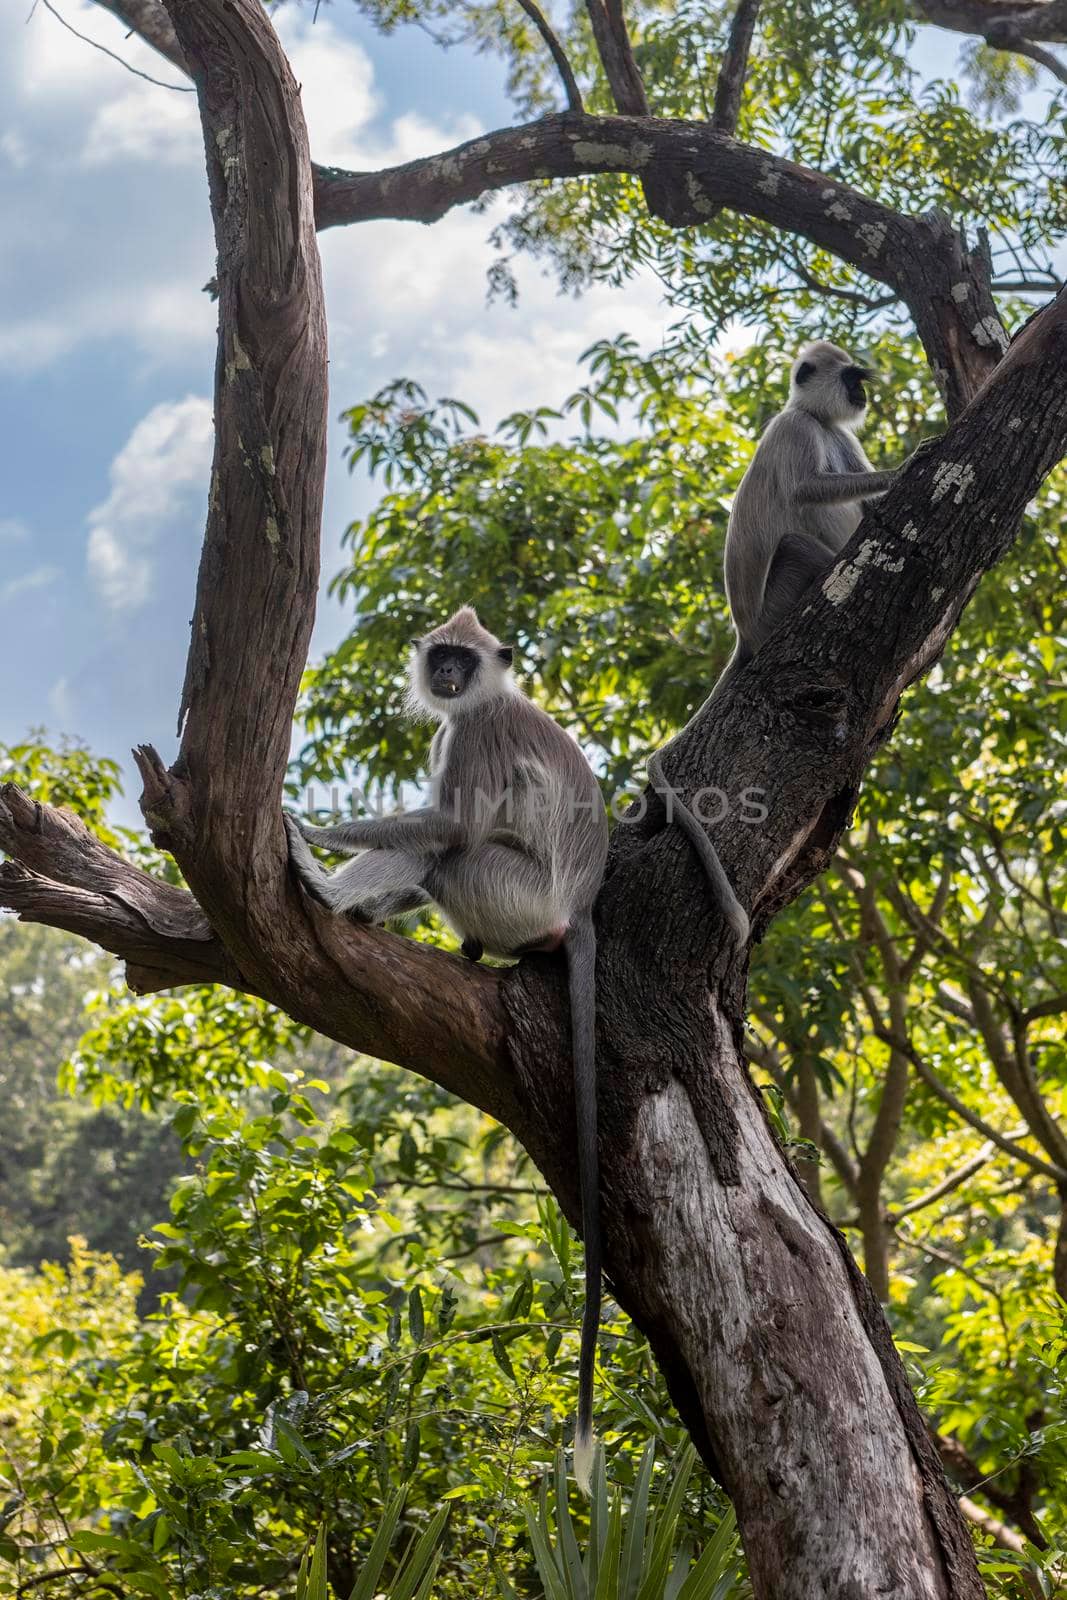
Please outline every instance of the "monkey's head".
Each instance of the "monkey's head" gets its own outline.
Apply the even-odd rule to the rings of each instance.
[[[473,608],[464,606],[453,617],[425,636],[413,640],[414,653],[411,664],[408,703],[412,714],[438,719],[471,711],[491,700],[517,691],[510,672],[513,655],[512,647],[503,644],[481,625]]]
[[[853,362],[848,353],[826,341],[817,341],[804,346],[792,368],[789,405],[806,410],[823,422],[854,425],[863,419],[867,402],[864,382],[874,376],[871,369]]]

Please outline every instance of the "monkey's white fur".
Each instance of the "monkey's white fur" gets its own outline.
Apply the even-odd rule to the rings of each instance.
[[[810,583],[830,565],[860,523],[863,499],[886,492],[896,475],[873,470],[854,432],[866,414],[863,380],[871,374],[855,365],[846,351],[819,340],[802,349],[792,368],[788,403],[767,425],[735,497],[729,521],[725,553],[726,588],[738,640],[734,663],[739,663],[753,654],[795,605]]]

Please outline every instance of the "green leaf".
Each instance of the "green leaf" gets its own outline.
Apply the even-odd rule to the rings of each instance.
[[[643,1453],[627,1511],[625,1536],[620,1565],[619,1600],[636,1600],[645,1559],[645,1534],[656,1441],[650,1440]]]
[[[425,1321],[422,1294],[420,1288],[417,1284],[412,1290],[408,1299],[408,1323],[411,1337],[416,1344],[420,1344],[424,1338],[425,1330]]]
[[[370,1550],[348,1600],[373,1600],[379,1584],[379,1580],[393,1540],[407,1491],[401,1488],[387,1505]]]

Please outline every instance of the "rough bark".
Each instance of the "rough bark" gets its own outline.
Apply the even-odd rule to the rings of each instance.
[[[9,795],[2,842],[19,864],[0,875],[0,902],[77,929],[160,973],[204,965],[340,1041],[415,1068],[505,1122],[529,1148],[572,1219],[578,1215],[563,976],[557,962],[534,958],[501,975],[327,916],[289,886],[279,810],[293,708],[314,612],[326,405],[325,344],[309,160],[296,87],[258,0],[166,0],[179,46],[199,89],[219,255],[220,334],[216,384],[217,450],[186,686],[181,757],[169,772],[149,746],[139,751],[147,821],[181,866],[195,901],[83,847],[88,864],[71,865],[70,824]],[[599,913],[598,1037],[606,1262],[617,1296],[649,1336],[687,1426],[735,1498],[756,1594],[763,1600],[864,1600],[872,1594],[975,1600],[982,1593],[970,1543],[876,1301],[840,1238],[810,1202],[775,1142],[743,1061],[744,963],[730,953],[685,840],[651,813],[618,829]],[[1010,545],[1026,502],[1067,444],[1067,300],[1062,296],[1031,322],[994,372],[998,338],[978,339],[966,321],[983,274],[939,219],[902,219],[826,179],[686,124],[567,117],[472,143],[451,170],[440,160],[337,182],[362,214],[439,214],[460,199],[526,176],[540,146],[559,173],[640,169],[671,159],[691,185],[695,215],[716,196],[761,215],[896,274],[919,245],[925,257],[908,279],[927,342],[955,407],[976,394],[940,445],[911,463],[807,602],[668,753],[668,777],[687,795],[711,781],[732,795],[762,789],[767,820],[748,827],[735,807],[716,831],[716,845],[758,932],[825,866],[846,823],[867,763],[890,729],[902,690],[936,659],[981,575]],[[512,151],[512,177],[486,166]]]

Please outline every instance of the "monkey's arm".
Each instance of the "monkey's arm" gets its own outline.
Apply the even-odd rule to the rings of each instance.
[[[313,827],[293,818],[301,834],[308,843],[332,852],[347,854],[366,849],[399,849],[415,851],[437,851],[466,843],[466,830],[460,820],[435,807],[426,807],[384,817],[353,820],[333,827]]]
[[[876,496],[887,491],[892,485],[896,476],[895,472],[874,471],[870,472],[846,473],[823,472],[812,475],[796,485],[793,492],[795,503],[804,505],[844,503]]]

